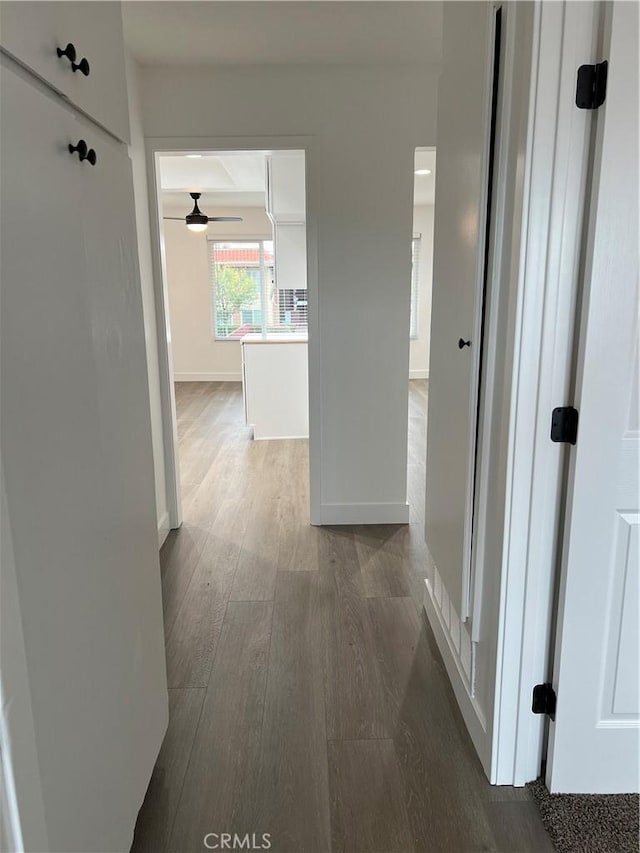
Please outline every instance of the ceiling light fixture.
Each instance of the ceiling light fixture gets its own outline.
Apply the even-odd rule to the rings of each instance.
[[[207,215],[203,214],[198,207],[198,200],[201,194],[199,193],[190,193],[190,194],[194,201],[194,208],[185,218],[188,229],[194,232],[201,232],[207,229],[209,219]]]
[[[194,232],[205,232],[209,222],[238,222],[242,221],[242,217],[230,216],[224,216],[210,217],[202,213],[198,206],[198,200],[201,196],[201,192],[191,192],[189,194],[195,203],[193,209],[185,218],[168,216],[162,218],[166,220],[181,221],[186,223],[188,229]]]
[[[421,176],[425,176],[431,174],[431,170],[429,169],[422,168],[420,169],[416,169],[414,173],[416,175]]]
[[[190,153],[192,154],[187,154],[186,157],[190,159],[198,159],[202,158],[203,155],[198,153]]]

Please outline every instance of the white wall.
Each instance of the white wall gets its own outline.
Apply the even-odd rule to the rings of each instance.
[[[158,344],[150,236],[149,203],[146,170],[146,159],[139,98],[137,65],[131,57],[127,57],[127,80],[131,142],[129,149],[132,166],[139,262],[143,307],[149,388],[157,518],[160,544],[164,541],[169,528],[164,456],[162,410],[161,406],[158,351]]]
[[[207,243],[208,238],[224,239],[251,238],[272,239],[272,226],[263,208],[236,208],[224,208],[224,216],[242,216],[243,222],[210,224],[207,233],[195,233],[188,230],[183,222],[167,221],[163,222],[167,280],[169,294],[174,380],[179,381],[241,381],[241,346],[239,340],[215,341],[213,335]],[[167,209],[164,214],[174,216],[184,215],[184,210]]]
[[[310,352],[317,361],[319,376],[311,387],[312,403],[320,413],[319,429],[310,438],[320,449],[320,506],[314,520],[329,523],[408,521],[406,501],[406,446],[408,401],[410,253],[406,250],[412,234],[414,148],[435,145],[437,77],[434,71],[413,66],[249,67],[232,68],[146,67],[141,74],[144,129],[146,137],[226,137],[305,136],[309,138],[307,163],[309,227],[317,233],[318,302],[316,319],[311,318]],[[402,293],[388,286],[394,279],[407,282]],[[317,478],[311,486],[317,492]]]
[[[410,353],[409,374],[410,378],[428,378],[429,368],[432,276],[433,270],[433,235],[434,209],[433,205],[418,205],[414,207],[413,228],[413,236],[421,236],[421,246],[419,262],[418,291],[418,336],[410,341]]]

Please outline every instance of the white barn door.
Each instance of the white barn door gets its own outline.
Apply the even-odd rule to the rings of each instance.
[[[639,790],[640,708],[638,615],[640,550],[640,454],[638,306],[638,4],[617,1],[608,8],[603,55],[609,62],[606,101],[597,113],[594,172],[586,262],[582,325],[575,406],[579,411],[578,439],[572,453],[553,683],[557,693],[556,721],[551,722],[546,782],[552,792],[613,793]]]

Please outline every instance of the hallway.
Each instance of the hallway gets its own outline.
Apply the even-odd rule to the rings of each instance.
[[[410,526],[313,528],[308,523],[307,441],[252,441],[243,421],[242,387],[235,383],[183,383],[176,386],[184,517],[183,528],[170,534],[161,552],[170,718],[169,728],[137,823],[133,851],[147,853],[202,851],[206,834],[269,835],[272,851],[334,851],[379,853],[553,850],[526,790],[493,788],[487,782],[469,740],[421,606],[427,553],[423,542],[426,381],[410,382],[409,494],[412,510]]]

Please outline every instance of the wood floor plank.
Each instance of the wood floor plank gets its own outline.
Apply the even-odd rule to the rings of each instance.
[[[323,528],[320,533],[319,548],[320,572],[323,594],[326,605],[323,609],[324,625],[324,653],[327,732],[330,739],[384,738],[389,735],[387,711],[375,651],[375,645],[353,533],[348,528]]]
[[[489,807],[490,822],[500,853],[552,853],[555,849],[553,844],[541,821],[537,806],[532,802],[493,802]]]
[[[292,496],[286,495],[278,504],[278,544],[277,565],[279,571],[317,571],[319,567],[319,529],[309,523],[308,502],[299,495]]]
[[[297,440],[293,443],[289,489],[280,498],[278,524],[279,532],[278,555],[278,570],[283,571],[316,571],[319,566],[319,528],[310,525],[309,496],[309,461],[307,440]]]
[[[170,531],[160,551],[160,556],[164,625],[165,636],[168,638],[196,567],[209,532],[207,528],[186,523],[179,529]]]
[[[410,591],[406,571],[406,554],[403,546],[405,525],[368,525],[353,528],[359,564],[367,597],[401,597],[409,595]]]
[[[393,719],[393,739],[400,769],[406,806],[416,850],[432,853],[449,853],[453,851],[488,851],[497,849],[489,821],[482,791],[487,782],[464,727],[444,669],[433,655],[428,636],[431,631],[422,618],[418,618],[413,599],[368,599],[374,629],[382,676]]]
[[[253,826],[271,834],[273,853],[326,853],[331,850],[325,716],[322,676],[322,599],[318,574],[313,572],[281,572],[278,576],[275,600],[258,783],[256,789]]]
[[[263,831],[252,823],[255,782],[259,769],[259,758],[273,605],[269,602],[230,602],[226,614],[210,684],[207,691],[174,825],[170,849],[182,853],[204,850],[203,839],[208,832],[244,834]]]
[[[170,834],[175,817],[205,695],[205,689],[169,690],[169,724],[136,825],[132,853],[165,853],[169,848]]]
[[[231,601],[273,601],[278,567],[278,550],[279,536],[278,523],[279,501],[271,499],[264,500],[262,493],[258,492],[255,498],[251,501],[249,513],[251,521],[244,537],[231,592]]]
[[[233,582],[248,519],[234,500],[230,499],[221,506],[206,541],[166,643],[167,675],[169,687],[206,687],[209,681],[213,660]]]
[[[424,473],[427,382],[410,382],[408,495],[411,525],[358,528],[309,526],[308,441],[253,441],[243,419],[241,385],[232,383],[183,383],[176,388],[180,450],[189,456],[187,478],[199,481],[183,485],[184,528],[170,535],[161,555],[169,680],[185,689],[174,690],[169,731],[136,829],[135,850],[174,853],[202,850],[205,832],[271,833],[271,851],[400,853],[404,849],[437,853],[546,850],[547,839],[534,806],[521,790],[490,787],[469,740],[434,639],[421,614],[424,580],[432,560],[424,543]],[[195,726],[206,689],[189,685],[208,685],[196,734]]]
[[[362,740],[358,741],[332,741],[328,746],[331,797],[332,851],[347,853],[404,853],[414,849],[393,742],[389,740]]]

